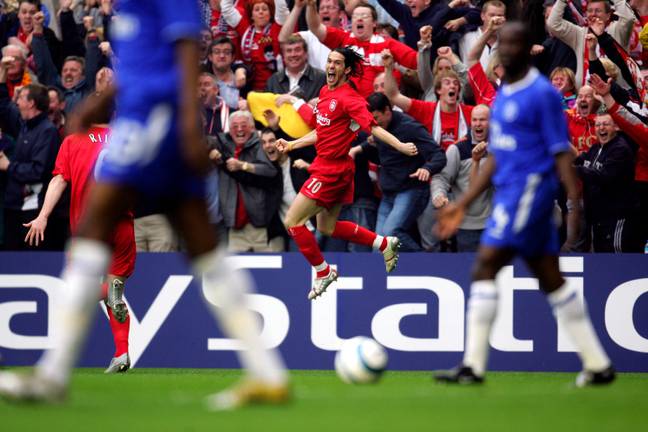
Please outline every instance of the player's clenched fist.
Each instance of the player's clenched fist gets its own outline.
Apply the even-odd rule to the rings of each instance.
[[[286,153],[290,151],[291,145],[290,147],[289,142],[282,138],[276,140],[275,145],[276,149],[280,152],[282,153]]]

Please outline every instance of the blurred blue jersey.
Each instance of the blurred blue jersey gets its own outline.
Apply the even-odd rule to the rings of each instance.
[[[496,190],[494,200],[493,213],[488,222],[482,241],[486,245],[512,248],[524,256],[533,256],[558,253],[558,238],[553,216],[554,203],[558,185],[555,157],[558,153],[569,151],[568,129],[559,94],[536,69],[531,69],[523,79],[510,85],[505,84],[500,88],[491,113],[490,124],[489,151],[495,157],[496,169],[492,179]]]
[[[119,60],[116,64],[117,82],[120,92],[118,97],[120,108],[128,110],[139,106],[152,98],[174,97],[177,93],[179,81],[178,66],[175,60],[174,43],[181,39],[199,40],[201,24],[196,0],[176,0],[172,1],[156,0],[119,0],[117,17],[111,29],[114,49]]]
[[[116,70],[117,96],[117,116],[111,125],[112,136],[98,170],[98,177],[100,181],[131,186],[151,198],[166,195],[203,194],[203,180],[194,175],[185,164],[178,129],[180,78],[181,69],[176,57],[176,42],[186,39],[198,41],[201,26],[196,0],[120,0],[118,14],[112,29],[115,52],[118,58]]]

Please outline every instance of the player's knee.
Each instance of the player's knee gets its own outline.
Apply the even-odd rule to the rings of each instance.
[[[330,226],[327,224],[318,224],[317,230],[323,235],[330,237],[333,233],[335,229],[335,226]]]

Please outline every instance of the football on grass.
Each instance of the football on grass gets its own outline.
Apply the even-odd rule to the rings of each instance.
[[[373,339],[362,336],[358,336],[345,341],[335,357],[335,369],[340,379],[346,383],[352,383],[356,384],[365,383],[372,383],[378,381],[387,366],[388,358],[387,351],[377,342]]]

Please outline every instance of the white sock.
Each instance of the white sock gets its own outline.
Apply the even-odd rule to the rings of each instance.
[[[557,290],[547,295],[548,300],[551,305],[556,319],[566,331],[572,343],[576,346],[585,370],[597,372],[609,367],[611,363],[602,346],[596,334],[589,318],[583,298],[574,290],[570,290],[566,283]]]
[[[374,240],[373,245],[373,249],[376,251],[380,251],[380,248],[382,244],[384,237],[380,235],[377,234],[375,239]]]
[[[320,264],[313,267],[318,273],[323,271],[326,270],[329,265],[328,264],[325,260]]]
[[[54,341],[54,347],[48,350],[43,354],[36,367],[37,374],[63,385],[67,384],[71,371],[77,360],[92,318],[97,310],[96,305],[100,295],[100,285],[101,279],[106,273],[111,255],[110,250],[106,244],[97,241],[85,239],[74,239],[69,243],[67,262],[62,274],[62,278],[66,285],[66,291],[57,295],[54,307],[50,309],[54,312],[52,334]]]
[[[252,290],[253,282],[247,270],[234,268],[228,260],[224,250],[217,249],[195,259],[193,263],[194,273],[203,280],[203,292],[210,310],[220,324],[222,330],[227,336],[238,339],[245,349],[238,352],[239,360],[250,376],[270,384],[284,384],[287,380],[286,370],[277,351],[273,349],[267,349],[260,336],[260,327],[256,315],[248,309],[246,294]]]
[[[493,280],[472,281],[470,296],[468,303],[466,326],[466,345],[463,362],[464,365],[471,367],[474,373],[479,376],[483,376],[486,370],[486,366],[489,352],[489,335],[496,315],[497,309],[498,295],[495,283]]]

